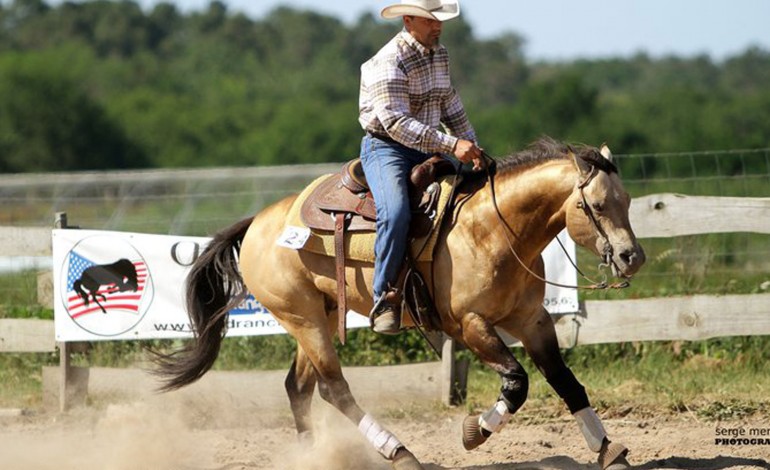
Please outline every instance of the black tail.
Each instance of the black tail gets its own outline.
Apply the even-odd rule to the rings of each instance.
[[[238,254],[241,243],[253,219],[249,218],[241,221],[215,235],[213,239],[194,264],[186,280],[186,305],[195,338],[181,350],[168,354],[154,352],[154,361],[158,367],[153,372],[164,380],[160,391],[169,391],[181,388],[198,380],[212,367],[217,357],[226,331],[228,312],[237,306],[247,295],[238,267]]]

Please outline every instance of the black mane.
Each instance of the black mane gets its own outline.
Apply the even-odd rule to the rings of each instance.
[[[550,160],[559,160],[568,158],[570,150],[579,158],[607,173],[617,173],[617,168],[614,163],[603,157],[597,148],[584,145],[568,145],[545,136],[530,144],[526,149],[503,158],[497,161],[497,173],[502,174],[522,170]]]

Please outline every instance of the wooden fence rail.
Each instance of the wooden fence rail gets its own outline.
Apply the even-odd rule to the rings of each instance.
[[[0,319],[0,353],[55,352],[56,346],[54,331],[54,322],[50,320],[24,319]]]
[[[51,229],[46,227],[0,227],[0,256],[7,257],[34,256],[51,256]]]
[[[760,335],[770,335],[770,294],[755,294],[751,295],[728,295],[722,296],[702,295],[626,300],[588,301],[581,304],[581,311],[574,314],[554,315],[554,319],[560,346],[566,348],[582,345],[645,341],[674,341],[678,340],[695,341],[721,337]],[[507,337],[511,346],[519,346],[518,341]]]
[[[629,216],[636,235],[640,238],[669,237],[715,233],[748,232],[770,234],[770,198],[691,196],[667,193],[662,193],[632,199]]]

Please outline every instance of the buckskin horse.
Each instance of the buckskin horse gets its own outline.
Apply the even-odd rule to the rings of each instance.
[[[553,322],[543,305],[545,286],[542,250],[565,226],[576,243],[598,255],[619,278],[628,279],[644,264],[645,257],[628,221],[629,199],[607,147],[569,146],[544,137],[523,151],[497,161],[494,177],[455,210],[453,223],[439,234],[432,265],[421,264],[418,269],[432,278],[433,294],[443,331],[470,350],[501,377],[501,394],[493,406],[483,414],[467,416],[463,424],[463,444],[470,451],[502,428],[527,399],[528,375],[498,334],[496,327],[519,339],[541,373],[567,405],[587,443],[604,469],[627,468],[626,447],[609,439],[582,386],[562,359]],[[395,469],[423,469],[417,459],[395,436],[359,407],[346,382],[333,344],[338,313],[334,258],[275,245],[295,198],[290,197],[218,233],[192,268],[187,280],[187,308],[196,336],[180,351],[159,357],[157,372],[164,380],[162,390],[174,390],[196,381],[213,366],[226,329],[228,311],[238,304],[247,288],[298,342],[297,352],[285,382],[299,437],[311,436],[310,404],[317,383],[321,397],[342,412]],[[369,312],[372,307],[371,282],[374,268],[369,263],[349,262],[346,268],[348,304],[356,312]]]

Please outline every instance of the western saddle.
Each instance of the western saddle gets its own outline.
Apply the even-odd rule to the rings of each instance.
[[[316,188],[304,202],[300,210],[300,217],[304,224],[312,230],[334,232],[334,238],[338,300],[338,332],[341,343],[346,344],[346,317],[347,309],[345,289],[345,235],[347,231],[353,232],[376,231],[376,212],[374,200],[366,181],[361,161],[357,158],[346,163],[339,173],[331,175]],[[410,175],[409,194],[412,217],[409,234],[410,238],[419,238],[430,234],[436,214],[441,188],[437,181],[441,177],[457,173],[457,169],[452,162],[439,156],[433,156],[425,162],[415,167]]]

